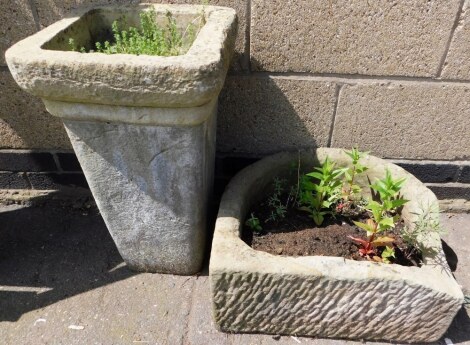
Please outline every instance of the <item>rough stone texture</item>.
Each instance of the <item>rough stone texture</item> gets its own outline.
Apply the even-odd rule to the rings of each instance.
[[[330,127],[332,122],[335,100],[335,87],[334,83],[282,79],[284,78],[229,77],[220,97],[218,127],[218,151],[228,153],[249,153],[258,155],[277,152],[281,150],[296,149],[304,147],[313,147],[326,146],[328,141]]]
[[[442,336],[463,304],[463,293],[452,276],[443,253],[439,236],[431,235],[420,239],[425,246],[432,246],[438,250],[435,256],[424,255],[425,264],[420,268],[352,261],[333,257],[283,257],[253,250],[240,239],[239,232],[249,206],[270,184],[274,176],[285,174],[298,160],[298,155],[294,153],[273,155],[260,161],[236,176],[227,188],[222,200],[216,224],[210,262],[211,293],[213,302],[213,313],[216,323],[225,332],[260,332],[272,334],[289,334],[325,337],[415,342],[434,341]],[[437,202],[435,196],[420,182],[401,168],[378,158],[370,156],[362,162],[369,167],[368,175],[372,182],[385,174],[388,168],[396,178],[407,177],[407,182],[402,190],[404,197],[411,201],[404,206],[402,215],[407,225],[412,227],[423,207]],[[350,159],[339,149],[320,149],[303,155],[301,161],[304,166],[316,164],[328,157],[339,164],[348,164]],[[357,183],[367,185],[366,177]]]
[[[130,106],[177,107],[194,107],[204,105],[218,95],[223,85],[233,51],[237,26],[236,14],[233,9],[209,6],[205,7],[206,23],[201,29],[188,52],[184,55],[163,57],[158,56],[120,54],[108,55],[97,53],[82,54],[78,52],[68,51],[68,38],[73,37],[78,45],[91,45],[91,35],[109,27],[114,19],[126,14],[130,18],[138,17],[138,13],[148,5],[121,7],[104,7],[95,12],[88,11],[62,20],[19,42],[9,49],[5,55],[10,70],[17,83],[25,90],[44,99],[57,101],[94,103]],[[191,6],[159,5],[154,5],[157,14],[163,15],[170,10],[176,19],[199,15],[203,7]]]
[[[27,94],[18,87],[8,71],[0,71],[0,114],[0,148],[53,148],[57,149],[64,148],[70,148],[70,142],[67,136],[60,120],[49,115],[45,110],[44,106],[40,100]]]
[[[64,120],[66,128],[97,204],[122,256],[128,265],[136,270],[166,272],[180,274],[193,274],[200,270],[203,258],[208,200],[212,187],[215,144],[216,103],[213,102],[206,122],[193,126],[157,126],[157,124],[145,126],[133,124]]]
[[[40,25],[45,27],[65,17],[75,10],[80,8],[100,5],[121,4],[154,3],[183,4],[201,4],[202,0],[146,0],[142,1],[136,0],[34,0],[38,13]],[[247,8],[246,0],[209,0],[208,4],[212,5],[223,6],[234,8],[237,12],[239,24],[235,53],[235,57],[232,62],[231,68],[236,71],[247,70],[249,57],[245,47],[246,43],[246,6]]]
[[[61,51],[67,43],[67,34],[75,37],[78,45],[89,43],[93,30],[106,29],[114,19],[122,15],[135,19],[148,5],[121,7],[108,7],[61,20],[9,49],[5,57],[17,83],[28,91],[43,98],[45,105],[51,114],[62,117],[73,146],[104,219],[126,263],[136,270],[182,274],[193,274],[199,271],[202,265],[209,197],[212,189],[215,148],[217,98],[226,76],[235,39],[237,21],[234,9],[205,6],[206,24],[202,27],[190,49],[185,55],[167,57],[123,54],[107,55],[96,53],[83,54],[71,51]],[[163,15],[170,10],[176,18],[187,20],[200,14],[203,6],[152,5],[158,14]]]
[[[252,5],[251,51],[253,67],[258,70],[283,72],[287,71],[325,73],[339,73],[377,75],[433,76],[437,73],[461,0],[403,1],[352,1],[343,0],[333,1],[313,0],[309,1],[253,0]]]
[[[469,85],[444,85],[437,83],[421,83],[389,82],[352,85],[344,85],[341,89],[332,140],[332,147],[351,147],[358,144],[362,150],[369,150],[377,155],[388,158],[433,159],[452,160],[470,158],[470,150],[468,144],[470,140],[470,108],[468,104],[470,89]]]
[[[470,50],[470,41],[468,38],[470,35],[470,2],[466,0],[463,7],[461,16],[460,16],[458,24],[454,32],[441,76],[444,78],[470,80],[470,61],[468,53]]]
[[[18,41],[36,32],[36,26],[30,5],[28,0],[16,0],[14,1],[2,1],[0,8],[0,65],[5,65],[5,61],[4,54],[7,48]]]

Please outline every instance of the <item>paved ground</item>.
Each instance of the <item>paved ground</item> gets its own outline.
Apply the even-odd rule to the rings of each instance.
[[[217,331],[211,321],[207,267],[200,276],[188,277],[154,274],[138,274],[127,269],[95,208],[82,203],[65,203],[57,200],[38,206],[0,205],[0,345],[53,344],[156,344],[211,345],[238,344],[242,345],[325,344],[364,344],[359,342],[304,338],[282,337],[278,339],[265,335],[249,335],[225,334]],[[458,266],[455,275],[468,296],[470,292],[470,214],[442,214],[442,220],[449,232],[445,239],[455,254],[450,260]],[[439,343],[470,344],[470,305],[466,305],[458,315],[445,337]]]

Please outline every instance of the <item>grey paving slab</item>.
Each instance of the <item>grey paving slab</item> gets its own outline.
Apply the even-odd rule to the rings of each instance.
[[[357,345],[365,342],[337,340],[251,334],[225,334],[216,329],[212,320],[207,269],[197,276],[189,277],[144,273],[138,274],[127,269],[106,229],[99,213],[85,199],[79,202],[55,200],[29,207],[14,205],[0,206],[0,345],[87,344],[119,345],[123,344],[194,345],[288,345],[306,344],[319,345]],[[448,230],[445,240],[453,251],[457,267],[455,275],[467,294],[470,290],[470,214],[443,214],[442,223]],[[470,344],[470,308],[460,312],[445,337],[455,344]],[[439,344],[446,344],[443,338]]]

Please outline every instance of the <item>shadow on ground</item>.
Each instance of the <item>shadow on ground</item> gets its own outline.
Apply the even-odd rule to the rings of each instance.
[[[83,203],[66,202],[56,200],[31,207],[14,205],[0,207],[0,321],[17,321],[24,313],[41,308],[67,298],[138,274],[127,269],[112,240],[101,217],[95,208]]]

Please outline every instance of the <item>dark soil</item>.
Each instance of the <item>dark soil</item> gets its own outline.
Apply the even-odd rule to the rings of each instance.
[[[366,240],[366,232],[354,225],[351,218],[327,218],[321,226],[318,228],[307,212],[294,209],[289,209],[284,219],[274,221],[262,222],[263,232],[255,233],[245,224],[242,239],[255,250],[267,252],[275,255],[290,256],[332,256],[355,260],[371,260],[370,258],[362,257],[357,250],[361,247],[351,240],[348,235]],[[399,230],[403,227],[403,223],[399,222],[393,232],[381,234],[395,238],[394,244],[396,257],[392,262],[406,266],[420,266],[422,260],[414,248],[408,248],[399,235]],[[268,218],[270,213],[269,208],[263,204],[251,211],[262,220]],[[384,248],[378,248],[379,255]],[[411,251],[412,255],[405,255]]]

